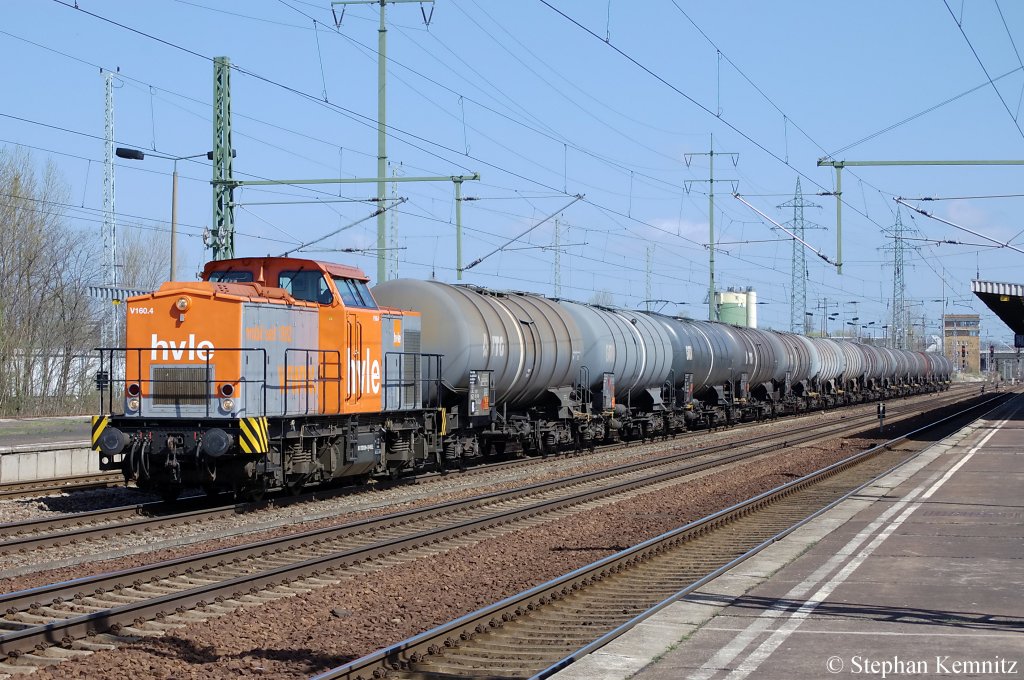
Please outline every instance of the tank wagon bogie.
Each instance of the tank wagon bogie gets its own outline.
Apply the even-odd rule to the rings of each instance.
[[[455,466],[492,454],[526,454],[591,449],[600,443],[670,437],[687,431],[947,387],[952,364],[940,355],[885,349],[846,340],[816,338],[547,298],[540,295],[416,280],[394,280],[369,289],[367,278],[359,269],[295,258],[242,258],[208,263],[199,282],[168,282],[155,292],[128,300],[127,346],[101,349],[101,415],[94,418],[93,441],[103,470],[121,469],[129,480],[173,498],[185,486],[257,496],[267,488],[302,486]]]

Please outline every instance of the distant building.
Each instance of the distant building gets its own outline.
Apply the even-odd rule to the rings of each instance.
[[[950,314],[943,317],[943,325],[945,354],[960,371],[970,373],[981,373],[980,332],[980,315],[974,314]]]

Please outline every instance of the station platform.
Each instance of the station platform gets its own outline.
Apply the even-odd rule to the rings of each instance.
[[[99,473],[99,459],[90,446],[91,425],[89,416],[68,416],[36,418],[0,419],[0,483],[26,482],[71,476]]]
[[[1024,677],[1024,395],[1020,395],[931,447],[904,465],[689,596],[658,613],[608,645],[554,676],[559,679],[720,680],[851,677],[876,678],[1007,678]]]

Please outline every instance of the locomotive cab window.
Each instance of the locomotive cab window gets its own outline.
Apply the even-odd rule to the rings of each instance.
[[[295,299],[322,304],[332,304],[334,297],[324,276],[320,271],[314,270],[298,271],[282,271],[279,276],[279,287],[285,290]]]
[[[342,277],[334,276],[333,280],[346,307],[354,307],[376,309],[377,305],[373,299],[365,282]]]
[[[216,271],[211,273],[208,280],[217,283],[245,283],[254,281],[253,273],[249,271],[239,270],[229,270],[225,271]]]

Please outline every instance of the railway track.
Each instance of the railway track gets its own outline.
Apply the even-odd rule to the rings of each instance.
[[[0,596],[0,610],[9,612],[0,620],[0,649],[12,665],[51,664],[77,652],[104,648],[129,638],[160,635],[166,630],[231,611],[241,606],[258,606],[278,598],[338,582],[462,545],[517,531],[626,497],[677,484],[682,477],[805,441],[863,429],[865,417],[820,426],[798,437],[791,430],[774,441],[753,443],[740,447],[733,443],[718,445],[717,452],[693,451],[570,478],[335,527],[306,532],[151,565]]]
[[[344,495],[360,493],[366,489],[342,487],[293,496],[280,495],[266,501],[212,506],[206,497],[186,498],[175,506],[160,502],[144,503],[0,525],[0,555],[88,541],[100,541],[131,533],[139,533],[184,524],[197,525],[223,518],[300,503],[315,502]],[[541,464],[543,459],[531,458],[487,464],[457,474],[472,475],[489,473],[499,469]],[[696,452],[710,453],[765,440],[765,435],[756,435],[752,438],[695,449]],[[784,440],[808,432],[820,431],[821,423],[801,424],[785,432]],[[846,428],[855,421],[867,425],[874,423],[874,415],[866,414],[845,419],[836,426]],[[890,421],[916,408],[913,401],[893,407],[889,413]],[[434,472],[416,476],[403,483],[417,483],[445,478],[443,474]],[[942,403],[951,402],[963,395],[957,392],[943,394]],[[371,487],[375,489],[404,482],[394,482]]]
[[[1003,394],[846,459],[541,585],[355,661],[316,676],[316,680],[372,678],[379,677],[436,680],[464,677],[545,678],[607,643],[652,614],[698,588],[918,454],[896,448],[896,444],[916,434],[939,427],[960,428],[965,418],[972,420],[1004,403],[1011,395]]]
[[[0,501],[34,497],[74,491],[105,488],[114,486],[123,485],[123,475],[111,473],[93,473],[95,474],[75,475],[50,479],[15,482],[11,482],[0,484]]]

